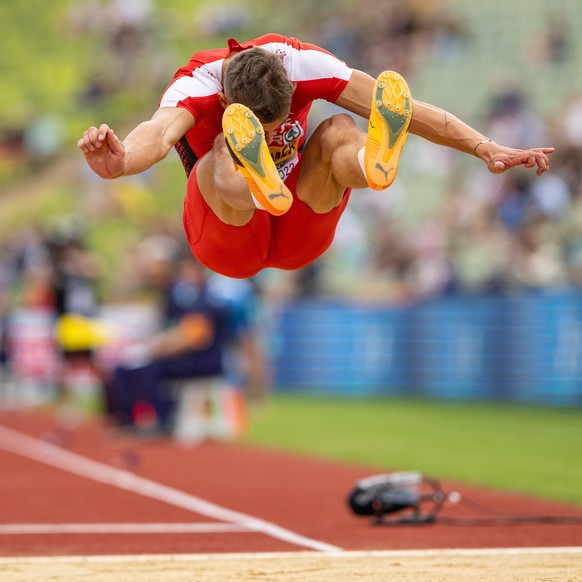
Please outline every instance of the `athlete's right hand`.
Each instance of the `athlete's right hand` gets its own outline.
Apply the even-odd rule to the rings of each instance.
[[[97,128],[93,126],[89,128],[83,133],[83,137],[77,141],[77,146],[83,153],[88,164],[95,173],[101,177],[107,179],[112,179],[123,175],[126,165],[126,151],[124,146],[111,128],[106,124],[102,124]]]

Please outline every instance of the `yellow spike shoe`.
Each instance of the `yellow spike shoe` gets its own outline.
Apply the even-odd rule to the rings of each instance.
[[[412,116],[412,98],[407,84],[403,77],[394,71],[385,71],[377,78],[374,88],[364,159],[367,183],[373,190],[382,190],[388,188],[392,183],[396,176],[400,156],[408,134],[408,130]]]
[[[293,196],[280,177],[268,149],[264,136],[264,131],[260,122],[250,109],[243,105],[234,103],[228,106],[223,113],[222,124],[227,147],[235,163],[236,168],[240,171],[247,182],[254,200],[258,207],[263,209],[274,215],[281,215],[288,211],[293,201]]]

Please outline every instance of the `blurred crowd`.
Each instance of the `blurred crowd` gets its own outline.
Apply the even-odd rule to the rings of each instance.
[[[582,95],[572,96],[554,119],[545,119],[532,109],[524,92],[512,87],[490,97],[490,108],[480,129],[495,140],[513,147],[527,147],[531,144],[556,146],[556,151],[551,157],[551,170],[540,177],[524,169],[517,169],[502,175],[491,175],[484,165],[463,155],[411,138],[404,156],[401,172],[404,177],[388,192],[356,191],[351,195],[358,201],[350,206],[339,227],[336,241],[330,252],[313,266],[308,277],[298,275],[296,292],[304,294],[323,293],[400,302],[447,294],[532,292],[562,288],[579,288],[582,284],[582,141],[579,134],[582,117]],[[415,181],[405,180],[407,166],[424,179],[423,185],[440,192],[435,206],[411,222],[406,213],[407,205],[423,194],[406,190]]]
[[[582,264],[582,137],[582,92],[571,91],[547,113],[535,108],[528,86],[507,80],[493,88],[485,100],[485,109],[468,122],[496,141],[511,147],[555,146],[556,151],[551,157],[551,171],[539,177],[521,168],[500,176],[490,174],[481,162],[411,137],[401,163],[401,177],[388,192],[354,191],[351,204],[342,219],[334,245],[324,257],[302,272],[283,276],[286,292],[295,295],[331,295],[393,303],[407,303],[445,294],[520,293],[560,288],[578,288],[582,283],[580,268]],[[459,57],[472,40],[468,25],[449,3],[418,0],[405,3],[385,3],[370,10],[349,4],[338,11],[322,4],[319,17],[311,20],[308,29],[312,39],[354,65],[374,75],[388,66],[406,74],[414,93],[414,78],[428,60],[445,62]],[[562,13],[549,9],[542,30],[524,40],[523,50],[533,56],[540,73],[576,58],[571,30]],[[426,196],[438,199],[435,205],[411,218],[408,208]],[[337,112],[323,107],[320,116]]]
[[[309,33],[316,37],[315,41],[353,66],[376,76],[388,67],[410,78],[422,66],[425,58],[448,59],[462,51],[464,43],[468,38],[468,33],[462,19],[445,2],[430,0],[412,0],[408,2],[359,3],[347,4],[341,10],[332,4],[322,3],[319,8],[320,13],[316,19],[309,19]],[[311,6],[307,6],[306,10],[311,10]]]
[[[243,427],[246,403],[261,406],[267,399],[268,371],[261,344],[257,288],[250,281],[232,280],[209,272],[193,258],[173,231],[157,228],[126,251],[132,266],[128,271],[123,302],[104,303],[101,288],[104,269],[98,256],[87,245],[86,229],[77,217],[69,217],[50,227],[31,228],[10,239],[0,250],[0,405],[9,406],[58,404],[73,413],[68,417],[83,420],[96,413],[105,414],[111,426],[151,435],[195,434],[197,438],[234,436]],[[185,392],[206,393],[186,418],[208,423],[212,434],[175,424]],[[228,408],[230,424],[224,419]]]

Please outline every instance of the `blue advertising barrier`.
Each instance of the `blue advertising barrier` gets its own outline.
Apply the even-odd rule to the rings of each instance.
[[[412,394],[441,398],[464,398],[505,399],[565,405],[582,405],[582,294],[565,293],[491,297],[446,297],[407,307],[381,307],[321,300],[305,300],[284,306],[276,314],[273,361],[275,386],[282,391],[301,391],[345,395]]]
[[[367,395],[390,391],[391,386],[401,386],[407,383],[404,346],[399,340],[403,332],[405,313],[394,310],[373,310],[369,308],[322,302],[305,302],[286,307],[280,313],[277,328],[277,353],[275,357],[275,380],[277,384],[296,387],[317,387],[318,391],[345,394],[362,393]]]

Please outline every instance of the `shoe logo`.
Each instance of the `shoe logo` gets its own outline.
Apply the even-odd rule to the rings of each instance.
[[[387,170],[379,163],[376,163],[375,168],[383,173],[385,177],[385,180],[388,181],[389,174],[394,171],[394,167],[392,167]]]
[[[289,198],[288,195],[285,194],[283,190],[283,189],[282,185],[280,188],[280,192],[267,195],[269,196],[267,197],[271,200],[282,197],[287,199]]]

